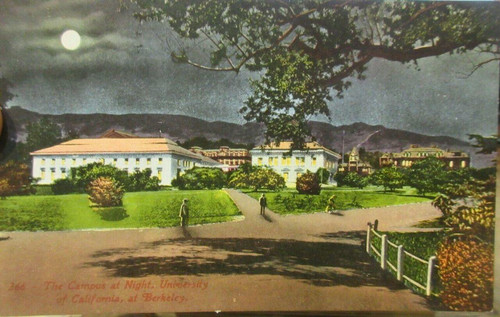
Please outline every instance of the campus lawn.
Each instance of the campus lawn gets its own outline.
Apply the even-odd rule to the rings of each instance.
[[[326,189],[321,191],[320,195],[311,195],[299,194],[294,190],[289,189],[279,192],[265,192],[267,197],[268,207],[273,211],[279,214],[287,214],[310,213],[325,211],[329,197],[334,193],[336,196],[336,210],[345,210],[361,208],[378,207],[413,203],[429,201],[431,197],[424,197],[416,195],[416,191],[412,188],[406,187],[403,189],[392,192],[388,192],[384,193],[380,188],[372,187],[367,190],[351,189],[342,188],[336,189]],[[258,199],[262,192],[247,192],[253,198]]]
[[[98,208],[91,206],[86,194],[55,195],[45,196],[21,196],[9,197],[5,200],[0,200],[0,231],[34,231],[41,230],[48,231],[82,229],[166,227],[179,225],[179,209],[183,198],[189,198],[190,216],[189,225],[229,221],[241,214],[228,195],[221,190],[203,191],[166,191],[125,193],[122,207]]]

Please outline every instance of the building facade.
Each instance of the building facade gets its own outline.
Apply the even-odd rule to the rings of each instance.
[[[354,147],[349,154],[349,158],[347,163],[343,163],[339,165],[338,170],[340,172],[355,172],[361,175],[368,175],[372,174],[373,170],[371,165],[368,163],[361,161],[359,156],[359,152],[357,148],[358,147]]]
[[[339,160],[341,156],[337,153],[320,145],[316,142],[312,142],[306,143],[305,149],[300,151],[295,150],[290,153],[291,142],[282,142],[278,145],[274,144],[254,148],[250,152],[252,159],[252,165],[257,166],[269,167],[284,177],[285,181],[288,185],[292,185],[296,182],[297,178],[308,171],[315,172],[320,168],[324,168],[328,170],[333,177],[337,169]]]
[[[385,153],[379,158],[380,166],[389,166],[393,165],[399,167],[410,167],[417,161],[422,160],[428,157],[436,157],[445,163],[448,168],[455,169],[470,167],[470,158],[467,153],[460,151],[455,151],[443,150],[437,147],[421,147],[418,145],[412,145],[408,148],[398,153]]]
[[[131,173],[144,170],[150,168],[153,176],[157,176],[160,180],[160,185],[170,185],[172,180],[178,175],[195,166],[206,167],[221,167],[218,162],[178,146],[175,142],[164,138],[97,138],[95,139],[76,139],[30,153],[32,157],[32,177],[38,180],[38,184],[52,184],[55,180],[68,177],[72,168],[86,165],[90,163],[99,162],[107,165],[111,165]]]
[[[199,153],[216,161],[217,161],[223,165],[222,169],[225,171],[230,171],[235,170],[241,165],[245,163],[251,163],[251,158],[250,151],[246,149],[240,148],[231,148],[227,146],[222,146],[218,149],[203,149],[199,147],[195,147],[191,148],[192,152]]]

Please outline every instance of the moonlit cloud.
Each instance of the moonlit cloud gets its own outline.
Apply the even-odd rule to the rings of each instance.
[[[256,78],[259,74],[243,72],[239,74],[206,72],[184,65],[174,64],[169,57],[169,49],[179,41],[166,26],[159,23],[148,23],[141,25],[131,17],[131,12],[120,10],[118,0],[57,0],[43,1],[5,0],[0,2],[0,73],[13,84],[12,92],[17,96],[7,104],[45,113],[85,113],[100,112],[115,113],[140,112],[182,114],[209,120],[220,120],[241,123],[245,122],[238,112],[250,92],[248,78]],[[498,64],[488,64],[468,78],[463,80],[464,74],[468,74],[479,57],[473,53],[464,56],[448,55],[419,61],[420,72],[415,67],[379,60],[370,61],[366,81],[355,80],[343,99],[333,101],[330,105],[333,125],[362,122],[435,135],[448,135],[463,138],[469,133],[492,134],[496,132],[498,99]],[[81,46],[75,51],[65,50],[61,45],[59,37],[66,29],[75,29],[81,36]],[[199,42],[190,42],[191,48],[202,55]]]

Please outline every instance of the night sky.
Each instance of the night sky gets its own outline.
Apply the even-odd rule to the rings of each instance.
[[[6,105],[17,106],[44,113],[134,113],[145,112],[189,115],[211,121],[218,120],[240,123],[245,122],[237,111],[250,93],[248,79],[259,74],[244,72],[239,74],[202,71],[186,65],[174,64],[169,58],[170,49],[182,44],[201,51],[203,45],[195,42],[181,42],[165,25],[158,23],[139,24],[132,16],[131,12],[120,8],[119,0],[93,1],[86,0],[16,1],[1,0],[0,5],[0,74],[13,83],[12,92],[17,96]],[[496,134],[499,84],[499,63],[489,63],[468,78],[464,78],[472,69],[475,62],[486,58],[475,53],[464,55],[449,55],[421,60],[418,71],[415,66],[377,60],[368,64],[367,79],[362,81],[354,80],[344,99],[331,102],[332,124],[338,125],[362,122],[433,135],[448,135],[464,139],[467,133]],[[82,37],[80,47],[72,52],[61,45],[60,36],[67,29],[76,30]],[[328,120],[320,116],[317,120]]]

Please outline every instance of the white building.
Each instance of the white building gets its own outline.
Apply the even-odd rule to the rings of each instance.
[[[296,179],[307,171],[315,172],[320,168],[324,168],[328,170],[333,177],[338,167],[338,161],[341,157],[339,154],[322,146],[316,142],[312,142],[306,143],[304,150],[299,151],[295,150],[290,153],[291,142],[280,142],[279,145],[273,144],[254,148],[250,152],[252,156],[252,165],[257,166],[265,166],[271,168],[276,172],[284,177],[285,181],[288,185],[293,185],[296,181]]]
[[[152,172],[152,176],[157,176],[160,180],[160,185],[170,185],[172,180],[178,175],[195,166],[206,167],[220,167],[220,163],[209,158],[182,148],[174,142],[165,138],[97,138],[93,139],[76,139],[30,153],[32,157],[32,177],[39,180],[37,184],[50,184],[59,179],[69,176],[71,168],[85,165],[95,162],[100,162],[107,165],[111,165],[131,173],[149,168]]]

